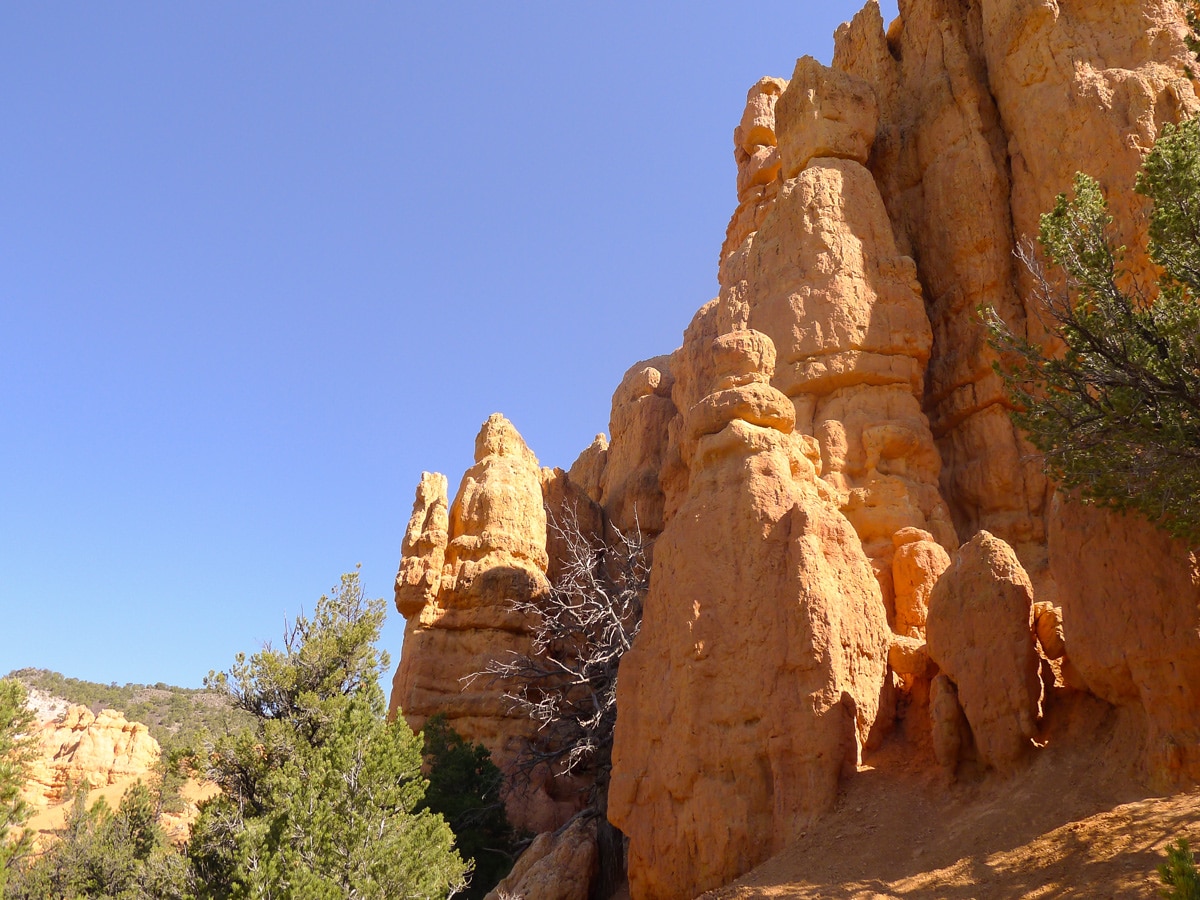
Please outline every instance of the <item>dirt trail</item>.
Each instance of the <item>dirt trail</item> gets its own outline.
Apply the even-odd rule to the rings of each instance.
[[[1157,898],[1157,869],[1168,843],[1181,835],[1200,846],[1200,790],[1160,798],[1143,785],[1138,768],[1137,724],[1096,700],[1078,694],[1054,699],[1044,746],[1019,773],[1006,778],[961,768],[955,782],[936,770],[923,739],[896,735],[845,785],[837,808],[790,847],[729,886],[703,896],[706,900],[919,898],[923,900],[990,900],[994,898]]]

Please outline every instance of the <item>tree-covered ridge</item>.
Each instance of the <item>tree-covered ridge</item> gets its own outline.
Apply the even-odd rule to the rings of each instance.
[[[160,682],[152,685],[133,683],[123,685],[98,683],[69,677],[48,669],[25,668],[11,672],[8,677],[17,679],[29,690],[39,690],[77,705],[87,706],[94,714],[105,708],[121,712],[128,721],[144,723],[165,752],[193,745],[205,733],[221,734],[247,726],[250,718],[234,707],[228,696],[219,691],[206,688],[193,689],[173,686]]]

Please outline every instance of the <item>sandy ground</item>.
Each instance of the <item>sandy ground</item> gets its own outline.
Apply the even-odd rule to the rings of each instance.
[[[1137,765],[1140,753],[1135,725],[1099,701],[1078,694],[1059,696],[1048,709],[1044,745],[1017,774],[1005,777],[963,766],[953,781],[935,767],[922,736],[897,734],[845,783],[837,808],[787,849],[729,886],[705,895],[705,900],[758,900],[762,898],[901,898],[981,900],[988,898],[1150,898],[1158,896],[1157,865],[1163,860],[1165,846],[1179,836],[1188,837],[1194,847],[1200,845],[1200,791],[1158,797],[1146,787]]]

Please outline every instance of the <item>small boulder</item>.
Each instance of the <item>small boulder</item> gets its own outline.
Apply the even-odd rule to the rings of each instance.
[[[916,638],[924,638],[930,596],[937,581],[951,565],[950,556],[928,531],[906,526],[893,535],[894,554],[892,563],[895,615],[894,631],[898,634]]]

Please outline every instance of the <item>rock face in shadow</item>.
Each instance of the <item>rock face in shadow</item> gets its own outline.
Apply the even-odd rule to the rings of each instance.
[[[887,624],[879,589],[854,531],[816,477],[812,440],[793,433],[793,408],[787,397],[769,384],[775,350],[768,338],[755,331],[724,334],[703,349],[713,364],[709,392],[684,415],[682,445],[689,472],[688,493],[659,539],[642,631],[622,664],[618,693],[619,710],[609,811],[611,820],[628,835],[631,888],[633,897],[686,898],[721,884],[769,856],[833,803],[842,767],[853,767],[875,721],[886,668]]]

